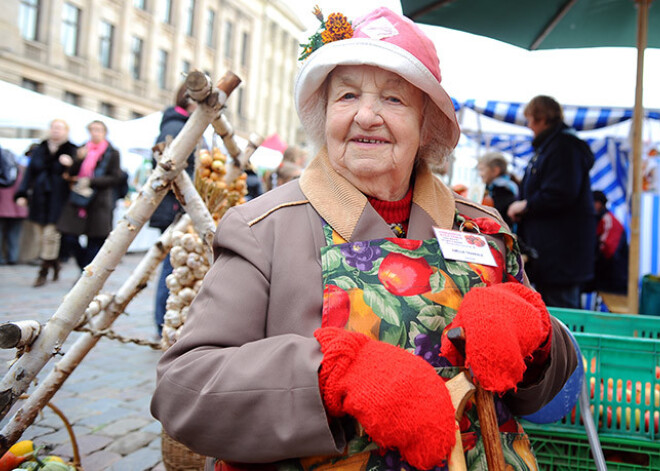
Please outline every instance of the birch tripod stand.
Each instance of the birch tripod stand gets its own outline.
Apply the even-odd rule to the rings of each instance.
[[[138,196],[110,234],[94,260],[88,265],[51,318],[43,326],[34,320],[0,326],[0,348],[17,348],[17,358],[0,381],[0,420],[7,415],[50,359],[57,355],[72,330],[77,329],[85,332],[58,361],[49,373],[20,405],[0,432],[0,455],[4,454],[21,436],[66,380],[131,301],[145,286],[172,246],[172,233],[191,224],[208,249],[214,236],[216,225],[204,202],[184,169],[188,156],[192,153],[206,128],[211,124],[223,140],[231,159],[227,166],[226,181],[235,180],[242,174],[251,154],[261,142],[260,138],[253,136],[243,153],[236,143],[231,125],[222,113],[223,106],[231,93],[240,83],[240,79],[229,71],[215,84],[201,71],[193,71],[185,78],[189,97],[199,104],[181,131],[164,150],[158,164],[141,189]],[[113,295],[98,294],[126,253],[131,243],[145,224],[171,187],[186,210],[186,215],[172,225],[147,252],[131,275]]]

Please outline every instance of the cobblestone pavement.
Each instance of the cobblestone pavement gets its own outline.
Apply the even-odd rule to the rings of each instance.
[[[72,425],[79,446],[82,464],[85,471],[109,470],[114,471],[165,471],[161,460],[160,425],[150,414],[149,405],[155,384],[155,367],[161,353],[148,347],[102,338],[84,359],[53,397],[51,403],[60,409]],[[37,288],[31,287],[39,267],[28,265],[0,266],[0,322],[34,319],[43,324],[55,313],[64,296],[77,280],[80,273],[72,260],[63,266],[59,281]],[[124,336],[153,340],[155,333],[153,314],[155,283],[154,279],[127,307],[127,314],[118,317],[112,329]],[[71,460],[73,454],[69,435],[61,419],[46,407],[20,439],[32,439],[37,446],[46,446],[52,453]],[[126,254],[114,273],[110,276],[101,292],[114,294],[144,254]],[[16,350],[0,350],[0,370],[3,377],[9,367],[8,363],[14,356]],[[64,345],[63,352],[82,334],[73,331]],[[43,379],[52,369],[56,359],[49,361],[38,377]],[[0,424],[2,428],[12,415],[12,410]]]

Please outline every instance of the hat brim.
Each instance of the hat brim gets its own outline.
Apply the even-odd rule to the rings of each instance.
[[[318,99],[315,94],[328,75],[335,67],[343,65],[365,65],[374,66],[397,74],[427,94],[444,115],[448,118],[449,129],[443,130],[446,135],[446,144],[451,148],[455,147],[460,136],[460,130],[457,120],[453,102],[442,86],[429,70],[415,57],[400,47],[381,40],[365,38],[354,38],[332,42],[321,47],[306,59],[298,74],[294,89],[295,105],[302,123],[306,129],[310,123],[305,122],[307,118],[301,111],[310,99]]]

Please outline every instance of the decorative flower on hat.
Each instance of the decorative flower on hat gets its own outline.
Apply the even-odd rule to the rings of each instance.
[[[353,29],[349,20],[342,13],[331,13],[325,21],[320,9],[317,4],[312,12],[321,23],[318,30],[311,36],[307,44],[301,44],[302,50],[299,60],[304,60],[316,50],[325,44],[344,39],[350,39],[353,35]]]

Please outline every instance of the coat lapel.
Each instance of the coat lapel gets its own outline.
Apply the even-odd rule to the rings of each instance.
[[[394,236],[389,226],[372,207],[365,196],[343,177],[336,173],[330,164],[326,149],[323,148],[305,170],[300,180],[301,189],[319,215],[341,236],[348,241],[368,240]],[[422,240],[434,237],[432,225],[447,229],[452,227],[455,209],[455,202],[453,192],[433,175],[425,164],[421,163],[416,167],[415,187],[413,191],[413,202],[409,225],[408,238]]]

